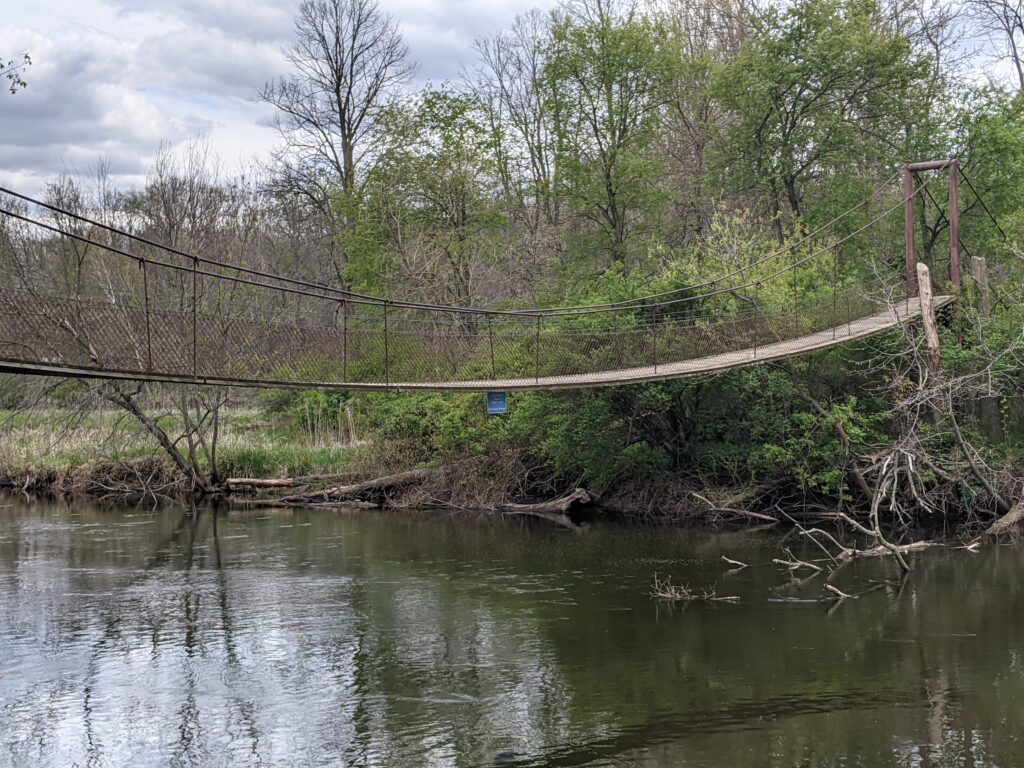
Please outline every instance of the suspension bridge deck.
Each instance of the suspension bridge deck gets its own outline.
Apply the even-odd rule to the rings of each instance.
[[[415,391],[440,391],[463,392],[571,389],[613,386],[711,374],[823,350],[891,330],[920,316],[920,304],[916,298],[899,302],[880,311],[814,332],[728,351],[655,364],[579,373],[457,380],[409,381],[323,380],[310,376],[260,377],[188,372],[187,355],[181,357],[177,365],[163,366],[159,369],[126,366],[95,359],[76,361],[33,354],[30,359],[14,350],[25,350],[27,345],[0,338],[0,371],[4,372],[84,378],[103,378],[142,381],[252,387],[408,392]],[[71,325],[63,320],[59,323],[48,323],[47,335],[64,333]],[[940,308],[956,300],[954,295],[934,297],[934,307]],[[293,339],[300,337],[309,330],[295,326]],[[324,344],[323,338],[313,338],[313,344]],[[670,349],[672,340],[664,339],[663,344]],[[180,346],[187,346],[187,339],[182,338]],[[282,355],[290,345],[282,344]]]
[[[430,384],[398,383],[390,386],[394,390],[466,391],[473,392],[587,388],[622,385],[714,374],[734,369],[807,354],[883,333],[919,317],[921,313],[920,303],[915,299],[902,302],[885,310],[837,327],[766,345],[670,363],[596,373],[497,380],[487,380]],[[932,299],[936,310],[955,301],[954,295],[940,295]]]
[[[851,208],[797,241],[707,281],[618,302],[569,307],[498,309],[430,304],[368,295],[288,275],[274,274],[256,264],[195,254],[1,187],[0,192],[24,206],[0,205],[0,371],[74,377],[273,388],[462,392],[603,387],[709,374],[814,352],[897,328],[921,315],[918,299],[892,300],[895,294],[914,296],[913,203],[926,181],[914,185],[914,172],[950,170],[951,230],[956,233],[958,166],[950,159],[905,166],[902,195],[887,190],[895,176]],[[902,209],[906,233],[904,285],[899,289],[885,264],[895,261],[886,253],[870,270],[840,270],[843,246],[863,255],[852,240]],[[811,240],[861,209],[867,223],[813,245]],[[959,289],[959,238],[951,236],[949,279]],[[857,272],[876,275],[869,283],[852,284]],[[954,295],[935,297],[936,308],[952,303]]]

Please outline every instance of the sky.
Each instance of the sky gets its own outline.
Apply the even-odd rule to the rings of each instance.
[[[265,158],[277,140],[268,107],[254,102],[253,95],[266,81],[288,72],[282,51],[293,39],[293,19],[299,0],[11,0],[0,17],[0,56],[5,61],[28,51],[34,64],[23,74],[30,87],[12,96],[0,91],[0,184],[31,194],[64,170],[89,176],[101,158],[106,159],[117,185],[140,185],[162,141],[177,145],[196,135],[206,136],[227,172],[240,169],[259,157]],[[530,5],[551,6],[552,0],[527,3],[515,0],[381,0],[382,7],[396,19],[419,67],[418,81],[458,80],[463,67],[474,62],[473,39],[507,25]]]

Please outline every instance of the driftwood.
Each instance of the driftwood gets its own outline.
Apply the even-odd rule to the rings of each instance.
[[[737,508],[730,506],[721,506],[717,505],[704,496],[694,491],[690,491],[691,495],[708,505],[710,513],[725,514],[765,521],[775,524],[779,521],[776,518],[760,513],[749,510]]]
[[[424,482],[438,475],[441,470],[434,468],[420,468],[347,485],[337,485],[314,491],[290,495],[278,500],[277,503],[288,505],[327,505],[354,502],[369,502],[378,507],[383,505],[391,495],[404,489]]]
[[[734,566],[734,570],[740,570],[749,567],[748,564],[742,562],[728,557],[724,555],[720,556],[721,561],[729,565]]]
[[[225,480],[225,484],[229,489],[244,488],[294,488],[297,482],[292,478],[269,479],[251,478],[229,478]]]
[[[772,563],[782,566],[792,572],[802,569],[807,569],[817,573],[822,572],[823,568],[814,563],[801,560],[795,557],[790,549],[785,549],[786,553],[790,558],[787,560],[777,558],[773,559]]]
[[[834,595],[837,599],[842,600],[858,597],[858,595],[852,595],[842,591],[829,583],[824,584],[824,589]]]
[[[551,501],[535,503],[508,503],[497,506],[497,511],[506,514],[525,514],[530,515],[545,514],[567,514],[574,509],[591,504],[596,500],[594,496],[583,488],[576,488],[571,494]]]
[[[653,586],[650,592],[650,596],[658,599],[679,602],[707,602],[740,603],[740,596],[719,596],[713,586],[698,593],[687,585],[673,583],[670,578],[660,579],[655,572]]]
[[[589,505],[596,501],[596,497],[584,489],[576,488],[571,494],[551,501],[545,502],[523,504],[519,503],[506,503],[497,507],[498,512],[508,515],[523,515],[541,518],[558,525],[580,531],[581,527],[570,518],[568,513],[575,509]]]

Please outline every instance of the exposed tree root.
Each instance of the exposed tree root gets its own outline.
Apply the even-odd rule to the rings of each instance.
[[[1018,538],[1024,530],[1024,501],[1021,501],[990,525],[983,534],[991,538],[997,538],[1008,534]]]

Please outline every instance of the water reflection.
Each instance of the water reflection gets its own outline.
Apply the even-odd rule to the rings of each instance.
[[[858,563],[836,584],[852,592],[893,581],[829,613],[818,581],[793,582],[768,564],[778,547],[763,535],[704,536],[684,531],[633,531],[596,527],[582,535],[521,520],[311,511],[204,513],[110,511],[0,500],[0,765],[218,765],[813,766],[1013,766],[1024,764],[1020,707],[1024,678],[1018,635],[1024,624],[1018,579],[1024,550],[926,553],[903,584],[883,562]],[[646,597],[653,571],[743,596],[741,605],[669,608]],[[717,560],[723,552],[756,565],[735,573]]]

